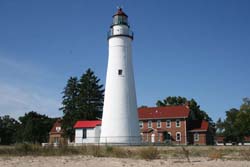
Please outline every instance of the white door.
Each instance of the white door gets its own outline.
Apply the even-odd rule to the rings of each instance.
[[[151,142],[154,143],[155,141],[155,134],[152,134],[151,137]]]

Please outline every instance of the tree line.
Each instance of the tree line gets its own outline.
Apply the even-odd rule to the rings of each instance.
[[[178,96],[169,96],[162,100],[158,100],[156,103],[156,106],[160,107],[161,106],[170,106],[187,105],[190,109],[190,110],[192,113],[194,118],[192,119],[199,120],[206,120],[212,124],[214,124],[212,119],[205,111],[201,109],[197,102],[192,98],[193,99],[189,100],[185,97]]]
[[[102,112],[104,97],[104,90],[99,78],[94,73],[91,69],[87,69],[85,73],[78,79],[78,77],[70,77],[67,82],[67,83],[62,92],[62,107],[59,109],[63,112],[62,121],[62,127],[65,137],[72,141],[74,138],[74,124],[79,120],[94,120],[102,118]],[[45,115],[40,114],[34,111],[30,111],[16,120],[8,116],[0,116],[0,144],[11,144],[19,142],[41,143],[48,142],[49,132],[53,125],[53,123],[59,118],[51,118]],[[250,99],[245,98],[242,105],[239,110],[237,109],[232,109],[226,112],[226,119],[222,121],[221,119],[218,120],[216,125],[218,129],[217,134],[225,135],[226,140],[241,141],[245,136],[250,135]],[[193,99],[189,100],[187,98],[179,96],[170,96],[156,102],[156,106],[188,105],[193,114],[194,119],[204,119],[213,124],[213,121],[205,111],[201,109],[197,102]],[[146,105],[141,107],[147,107]]]
[[[218,120],[216,124],[217,128],[217,136],[223,136],[224,138],[224,142],[243,143],[244,143],[245,137],[249,137],[250,135],[250,98],[243,98],[243,102],[240,107],[239,109],[233,108],[227,111],[226,112],[226,117],[223,121],[220,117]]]
[[[46,115],[42,115],[34,111],[30,111],[32,112],[25,113],[25,115],[18,118],[18,121],[11,117],[7,115],[5,116],[0,117],[0,144],[5,145],[10,145],[10,144],[27,142],[32,143],[39,143],[48,142],[49,132],[54,122],[55,122],[56,118],[50,118]]]

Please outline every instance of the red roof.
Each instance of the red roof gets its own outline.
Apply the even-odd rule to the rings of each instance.
[[[75,125],[74,126],[75,130],[77,128],[93,128],[99,125],[101,125],[101,120],[95,120],[91,121],[77,121]]]
[[[50,133],[62,133],[61,124],[62,120],[61,119],[57,119],[55,123],[53,125],[52,130],[51,128]]]
[[[138,110],[139,120],[148,119],[155,119],[172,118],[187,118],[189,116],[190,110],[187,106],[166,106],[162,107],[151,107],[139,108]]]
[[[122,8],[118,8],[118,11],[117,12],[113,17],[117,15],[126,16],[127,18],[127,16],[122,10]]]
[[[203,131],[207,131],[209,126],[209,125],[208,121],[204,120],[196,120],[192,121],[190,125],[191,125],[190,130],[190,132]]]

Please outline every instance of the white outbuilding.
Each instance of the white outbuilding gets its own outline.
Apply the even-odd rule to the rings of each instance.
[[[75,125],[74,124],[75,134],[75,144],[81,144],[88,143],[90,144],[99,143],[100,136],[101,130],[101,121],[99,120],[95,120],[91,121],[77,121]]]

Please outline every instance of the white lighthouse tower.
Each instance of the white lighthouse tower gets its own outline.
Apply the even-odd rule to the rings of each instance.
[[[130,29],[128,22],[128,16],[119,8],[117,12],[113,17],[113,21],[108,33],[109,55],[107,71],[105,93],[103,112],[101,134],[100,142],[103,143],[126,144],[136,144],[140,143],[139,123],[138,120],[137,105],[135,87],[133,68],[132,61],[132,52],[131,43],[133,39],[133,33]]]

